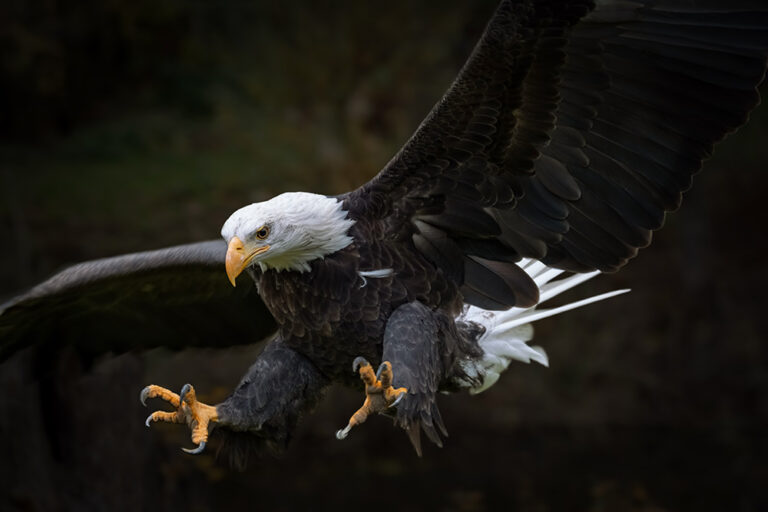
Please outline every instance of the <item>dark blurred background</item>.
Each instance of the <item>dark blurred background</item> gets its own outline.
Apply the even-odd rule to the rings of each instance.
[[[0,510],[290,510],[359,507],[400,510],[580,510],[585,511],[768,510],[768,378],[765,214],[768,108],[756,109],[748,126],[719,146],[678,213],[672,214],[654,244],[620,273],[597,278],[571,292],[570,299],[621,287],[633,288],[632,294],[538,323],[536,341],[549,351],[551,369],[514,363],[496,386],[476,397],[461,395],[440,399],[450,436],[444,449],[428,446],[421,460],[386,418],[374,418],[342,443],[333,437],[362,399],[359,391],[336,388],[302,425],[286,454],[256,459],[245,473],[233,471],[211,451],[194,458],[179,451],[190,442],[187,428],[162,424],[145,430],[137,392],[150,381],[176,389],[191,380],[204,401],[223,399],[260,349],[162,351],[106,356],[88,365],[71,349],[48,350],[47,378],[40,379],[39,354],[27,349],[0,365]],[[359,2],[113,1],[13,1],[0,4],[0,301],[64,267],[81,260],[217,237],[222,222],[237,207],[292,189],[336,194],[361,184],[375,174],[407,138],[453,78],[493,10],[496,1],[388,2],[386,6]]]

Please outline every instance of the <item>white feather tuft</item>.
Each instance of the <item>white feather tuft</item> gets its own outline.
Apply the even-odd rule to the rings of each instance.
[[[526,344],[533,338],[532,322],[628,292],[627,289],[614,291],[591,297],[551,309],[539,309],[538,305],[599,274],[599,272],[573,275],[556,281],[551,280],[562,274],[562,270],[551,268],[536,260],[524,259],[518,264],[535,281],[540,291],[540,301],[536,306],[528,308],[512,308],[506,311],[489,311],[473,306],[468,306],[456,320],[473,322],[483,326],[486,330],[477,341],[484,354],[479,358],[462,362],[462,368],[469,378],[458,384],[468,388],[471,394],[480,393],[493,385],[513,360],[528,363],[533,361],[548,367],[550,362],[543,348]]]
[[[362,281],[361,288],[367,286],[367,278],[379,279],[391,276],[393,273],[393,269],[389,268],[381,269],[365,271],[358,271],[358,275],[359,275]]]

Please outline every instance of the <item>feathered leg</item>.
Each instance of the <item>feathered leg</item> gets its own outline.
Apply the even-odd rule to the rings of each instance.
[[[394,372],[394,385],[407,387],[409,392],[399,405],[395,419],[395,423],[406,431],[411,442],[418,455],[421,456],[421,430],[438,446],[442,446],[441,435],[447,438],[447,431],[443,423],[436,401],[436,394],[445,374],[446,368],[450,368],[456,348],[455,332],[448,332],[451,321],[442,313],[431,310],[419,302],[412,302],[401,306],[393,312],[388,321],[385,332],[383,350],[383,358],[391,362]]]
[[[422,429],[431,441],[442,447],[441,435],[448,436],[436,403],[436,394],[447,370],[453,368],[456,355],[466,355],[470,347],[465,346],[451,318],[438,311],[433,311],[419,302],[412,302],[401,306],[394,311],[387,322],[383,345],[383,362],[375,379],[371,368],[366,361],[359,371],[366,385],[367,399],[362,408],[351,418],[348,426],[336,434],[338,438],[343,439],[352,427],[364,421],[371,412],[386,412],[392,404],[386,397],[393,397],[392,392],[398,393],[399,401],[394,421],[407,432],[417,454],[421,455],[420,433]],[[360,360],[355,361],[355,371]]]
[[[239,432],[249,432],[273,443],[286,444],[302,412],[317,402],[328,381],[307,358],[288,347],[280,339],[269,343],[243,378],[230,397],[215,406],[210,406],[197,401],[192,387],[187,384],[179,395],[158,386],[148,386],[141,393],[142,404],[147,398],[160,397],[178,409],[174,412],[156,411],[147,420],[147,425],[152,421],[164,421],[176,423],[187,423],[192,431],[192,441],[199,446],[193,450],[184,450],[190,453],[199,453],[204,449],[210,431],[215,426]]]

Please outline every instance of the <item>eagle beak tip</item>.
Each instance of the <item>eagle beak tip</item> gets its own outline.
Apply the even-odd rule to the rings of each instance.
[[[236,287],[236,278],[242,271],[246,265],[247,262],[244,253],[244,243],[237,237],[233,237],[229,242],[225,260],[225,267],[228,278],[233,287]]]
[[[227,275],[232,286],[236,287],[236,279],[250,264],[253,259],[257,256],[264,253],[270,249],[270,245],[264,245],[259,247],[255,247],[250,253],[246,253],[246,249],[242,241],[238,237],[234,237],[230,240],[225,259],[225,266]]]

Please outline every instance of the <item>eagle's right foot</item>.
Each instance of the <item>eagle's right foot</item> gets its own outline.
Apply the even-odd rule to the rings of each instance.
[[[361,357],[357,357],[353,363],[353,371],[359,372],[361,379],[365,384],[366,399],[362,407],[355,412],[344,429],[337,431],[336,436],[340,440],[346,438],[349,432],[353,427],[362,423],[373,413],[382,412],[391,407],[396,406],[408,390],[404,387],[396,389],[392,387],[393,375],[391,363],[387,361],[382,362],[375,374],[369,362]]]
[[[185,384],[179,395],[163,387],[152,385],[145,387],[140,394],[141,403],[146,406],[146,399],[158,397],[168,402],[177,410],[173,412],[156,411],[149,415],[144,423],[150,428],[151,422],[187,423],[192,432],[191,436],[192,442],[198,446],[194,449],[181,448],[186,452],[192,454],[198,454],[202,452],[206,445],[209,433],[209,428],[219,420],[218,413],[215,407],[197,401],[194,389],[190,384]]]

